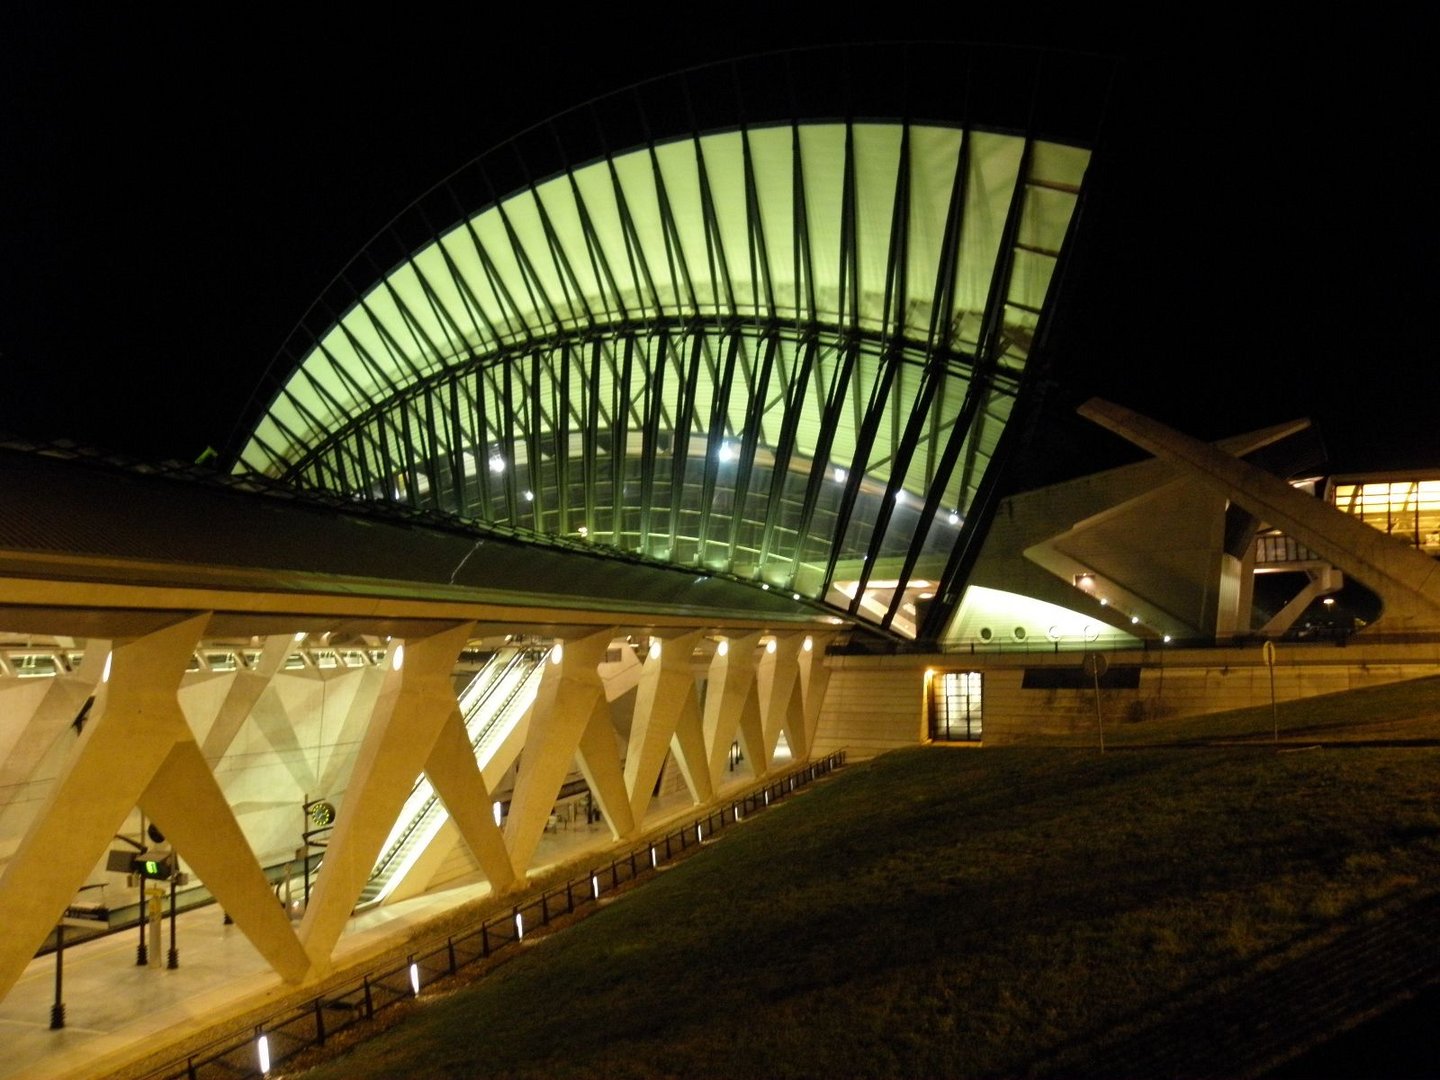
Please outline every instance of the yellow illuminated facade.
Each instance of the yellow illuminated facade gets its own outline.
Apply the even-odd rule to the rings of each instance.
[[[1412,474],[1408,476],[1338,477],[1330,482],[1330,500],[1337,508],[1356,517],[1380,531],[1433,555],[1440,555],[1440,476],[1425,478]]]

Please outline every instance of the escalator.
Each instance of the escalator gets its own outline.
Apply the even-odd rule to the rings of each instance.
[[[508,647],[498,651],[476,675],[458,699],[468,737],[482,771],[518,725],[534,701],[549,649]],[[425,776],[421,774],[403,808],[357,904],[357,909],[382,902],[435,836],[449,815]]]

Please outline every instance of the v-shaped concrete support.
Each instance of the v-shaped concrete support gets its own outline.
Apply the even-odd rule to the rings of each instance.
[[[640,673],[625,765],[624,777],[634,823],[643,822],[658,777],[682,716],[690,720],[689,726],[698,734],[700,717],[696,683],[692,667],[692,653],[703,632],[695,631],[669,640],[657,641],[661,655],[646,660]],[[688,748],[681,746],[676,756],[689,783],[692,770]],[[704,762],[703,754],[692,764],[709,773]],[[691,782],[692,797],[700,798]]]
[[[392,645],[388,670],[345,794],[337,810],[336,823],[299,933],[318,974],[329,970],[332,952],[392,827],[457,703],[451,680],[455,661],[468,639],[473,624],[466,623],[427,637],[403,642],[403,663],[396,663],[401,644]]]
[[[265,958],[284,978],[296,982],[305,976],[309,963],[203,758],[179,706],[178,687],[209,616],[199,615],[138,639],[115,642],[106,712],[85,726],[74,751],[0,881],[0,911],[5,912],[6,932],[0,936],[0,996],[9,990],[137,804],[168,834],[176,852],[190,864]]]
[[[755,678],[756,674],[755,653],[761,634],[756,632],[749,635],[730,639],[724,654],[718,649],[712,659],[707,682],[704,716],[704,728],[712,788],[718,788],[731,746],[737,736],[756,776],[763,776],[769,772],[769,757],[765,747]]]
[[[548,662],[531,713],[529,729],[504,833],[514,867],[522,873],[527,872],[564,779],[591,721],[609,726],[609,708],[598,669],[616,632],[610,628],[563,644]]]

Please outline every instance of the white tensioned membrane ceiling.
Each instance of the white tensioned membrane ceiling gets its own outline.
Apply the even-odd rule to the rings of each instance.
[[[830,602],[907,634],[915,631],[914,603],[942,572],[1011,409],[1090,155],[1086,149],[970,129],[879,123],[806,123],[714,133],[634,150],[560,174],[477,212],[395,267],[316,341],[245,443],[236,467],[361,497],[387,499],[738,575]]]

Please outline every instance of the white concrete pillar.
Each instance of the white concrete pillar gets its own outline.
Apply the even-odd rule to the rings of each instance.
[[[552,650],[534,703],[505,831],[513,866],[522,873],[527,872],[561,787],[592,718],[599,713],[608,721],[609,708],[598,669],[616,633],[613,627],[558,645]]]
[[[698,630],[670,639],[652,638],[650,652],[639,675],[624,770],[625,783],[634,822],[643,822],[656,782],[682,715],[689,717],[691,731],[700,732],[699,703],[691,656],[703,632]],[[706,771],[701,741],[701,756],[691,763],[685,746],[677,747],[676,758],[687,757],[681,768],[693,797],[700,802],[700,796],[692,779],[692,771]]]
[[[72,726],[89,698],[95,698],[87,713],[87,723],[104,712],[106,694],[102,679],[106,660],[111,651],[111,642],[97,639],[87,642],[79,669],[44,681],[44,689],[34,688],[40,695],[25,719],[11,713],[5,726],[18,732],[15,741],[4,750],[0,764],[0,811],[5,810],[26,785],[59,737]],[[20,686],[5,695],[4,706],[12,707],[22,691],[30,692],[30,687]]]
[[[504,892],[516,886],[519,877],[511,861],[502,833],[493,816],[491,795],[482,777],[460,713],[456,707],[442,728],[425,766],[426,775],[446,808],[459,833],[489,881],[495,894]]]
[[[800,653],[797,660],[803,697],[805,742],[807,753],[813,746],[821,712],[830,676],[830,669],[825,663],[825,650],[836,635],[832,634],[807,635],[802,641]]]
[[[768,760],[773,760],[781,732],[785,733],[792,757],[799,762],[809,757],[809,744],[803,721],[803,702],[798,663],[805,635],[801,634],[773,635],[765,645],[758,662],[756,680],[761,712],[764,743]]]
[[[238,668],[224,699],[206,733],[202,746],[202,755],[213,764],[222,757],[233,742],[245,720],[250,716],[262,694],[269,688],[276,673],[283,668],[285,660],[292,649],[293,639],[288,635],[273,635],[266,638],[256,665],[253,669]]]
[[[756,673],[755,652],[761,635],[758,631],[749,635],[721,640],[712,659],[708,675],[704,711],[704,732],[712,787],[719,788],[731,745],[737,736],[756,776],[764,776],[769,770],[769,757],[765,748],[755,678]]]
[[[282,977],[299,980],[308,966],[209,770],[205,765],[178,703],[178,688],[209,616],[198,615],[140,638],[115,642],[105,712],[87,723],[72,755],[0,880],[0,911],[5,911],[6,933],[0,936],[0,996],[10,989],[138,802],[168,832],[176,850],[226,905],[237,908],[237,923]],[[266,897],[275,917],[255,916],[260,893]]]
[[[386,677],[345,793],[338,806],[335,825],[299,933],[318,975],[328,971],[333,949],[372,870],[390,830],[428,759],[444,724],[457,706],[451,678],[456,659],[467,641],[473,624],[461,624],[427,637],[392,643]]]

